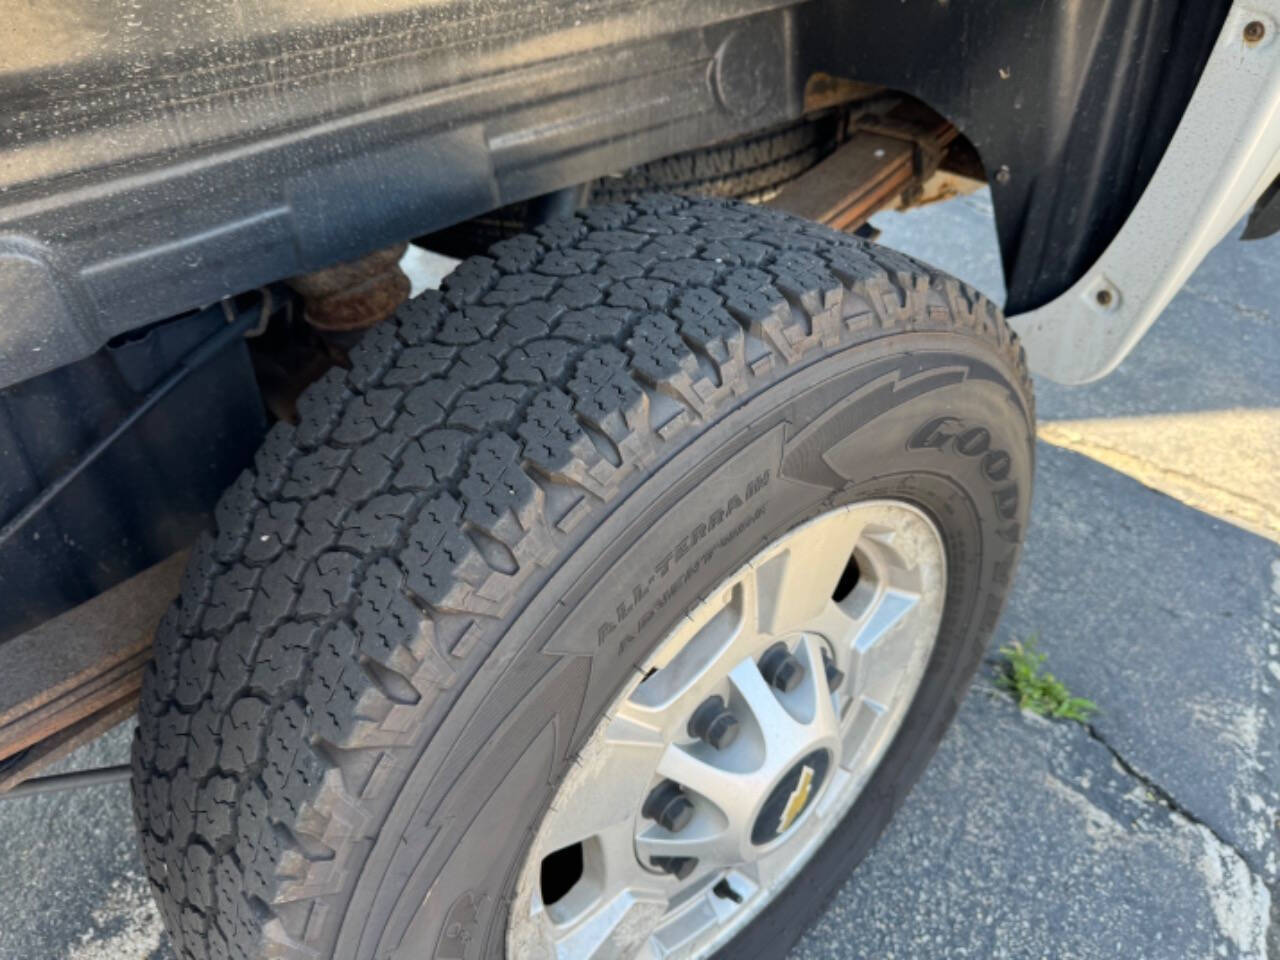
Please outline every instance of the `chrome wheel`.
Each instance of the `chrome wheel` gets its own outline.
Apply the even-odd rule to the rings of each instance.
[[[925,514],[905,502],[880,500],[846,506],[818,516],[769,545],[710,593],[665,639],[602,718],[558,791],[535,836],[520,876],[507,932],[508,957],[569,959],[707,957],[746,925],[804,865],[854,802],[888,747],[915,695],[936,640],[946,589],[945,555],[938,529]]]

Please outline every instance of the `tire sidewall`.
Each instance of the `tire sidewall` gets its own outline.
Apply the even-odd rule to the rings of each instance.
[[[504,633],[493,653],[462,692],[441,726],[414,749],[404,782],[378,823],[366,824],[369,850],[342,923],[335,954],[354,957],[388,956],[400,943],[415,943],[415,955],[451,960],[504,956],[507,912],[531,838],[569,764],[609,703],[675,623],[704,595],[764,546],[813,516],[846,503],[885,498],[910,501],[933,517],[943,535],[948,565],[948,590],[939,638],[915,700],[879,767],[842,823],[797,878],[720,955],[773,957],[790,945],[870,848],[930,758],[958,705],[1003,606],[1027,521],[1034,455],[1027,403],[997,352],[977,337],[937,332],[896,334],[845,348],[787,374],[695,435],[661,467],[635,479],[606,519],[578,541],[558,568],[536,578],[518,615],[488,628]]]

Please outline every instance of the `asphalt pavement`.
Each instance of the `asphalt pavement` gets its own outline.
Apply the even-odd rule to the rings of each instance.
[[[1129,359],[1107,380],[1077,389],[1037,383],[1042,430],[1032,522],[1018,581],[986,662],[939,754],[875,850],[793,952],[792,960],[883,958],[1257,958],[1280,960],[1280,536],[1272,485],[1280,474],[1280,307],[1280,237],[1243,245],[1232,236],[1217,248]],[[0,802],[0,960],[167,960],[170,955],[135,852],[126,786]],[[998,298],[1002,289],[988,197],[982,193],[920,211],[876,217],[882,241],[951,271]],[[999,645],[1033,636],[1071,692],[1093,699],[1101,708],[1089,727],[1026,715],[993,685]],[[121,762],[130,731],[121,728],[68,761],[68,767]]]

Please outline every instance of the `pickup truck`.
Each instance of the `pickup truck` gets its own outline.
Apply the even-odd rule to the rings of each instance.
[[[945,733],[999,619],[1026,533],[1034,470],[1033,376],[1079,384],[1105,375],[1125,357],[1206,252],[1248,213],[1247,239],[1280,229],[1280,0],[903,0],[887,4],[831,0],[257,0],[50,0],[5,5],[0,74],[0,792],[15,796],[130,778],[141,854],[175,952],[184,960],[780,957],[872,847]],[[876,243],[872,216],[985,186],[991,191],[1008,297],[1002,307],[945,273]],[[51,775],[47,769],[78,746],[137,716],[131,765]]]

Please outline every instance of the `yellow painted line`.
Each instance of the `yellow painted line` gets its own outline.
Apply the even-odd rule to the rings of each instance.
[[[1236,409],[1079,420],[1041,421],[1037,435],[1048,443],[1086,455],[1188,505],[1280,543],[1280,408]]]

